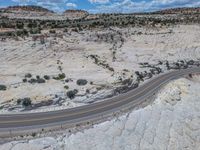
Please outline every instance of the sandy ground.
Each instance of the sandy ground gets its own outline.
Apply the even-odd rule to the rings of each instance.
[[[132,111],[126,115],[120,117],[94,126],[95,127],[70,135],[67,132],[63,131],[63,135],[58,135],[54,137],[37,138],[33,140],[16,141],[4,144],[0,147],[0,149],[4,150],[8,149],[13,150],[23,150],[27,148],[37,150],[46,149],[51,150],[55,149],[76,150],[80,149],[87,150],[108,150],[147,150],[145,149],[156,150],[166,149],[175,150],[179,149],[184,150],[198,150],[200,146],[200,129],[199,125],[200,121],[200,111],[199,107],[200,103],[200,96],[199,92],[200,88],[199,76],[194,76],[196,77],[186,79],[186,78],[179,79],[171,82],[162,89],[158,94],[154,102],[150,105],[144,108]]]
[[[55,99],[56,96],[63,98],[64,102],[57,108],[68,108],[87,104],[92,99],[104,95],[115,87],[120,85],[119,83],[121,79],[131,78],[136,81],[135,71],[143,71],[147,69],[140,67],[139,63],[148,62],[152,64],[157,64],[158,62],[167,60],[172,61],[182,60],[199,59],[200,41],[200,27],[197,25],[181,25],[167,28],[133,28],[117,29],[119,28],[90,31],[83,31],[79,33],[74,32],[61,34],[63,32],[59,30],[57,35],[52,34],[44,38],[45,40],[45,44],[41,44],[40,38],[31,38],[31,37],[23,39],[8,39],[0,42],[0,59],[1,63],[0,68],[0,84],[4,84],[9,88],[5,91],[0,91],[0,106],[4,105],[8,106],[12,105],[16,105],[17,99],[21,98],[30,97],[33,103]],[[52,79],[43,84],[37,84],[23,83],[22,81],[26,73],[31,73],[34,78],[38,75],[41,77],[48,75],[52,78],[61,73],[66,73],[66,79],[70,79],[69,82],[54,80]],[[72,100],[66,97],[66,92],[77,88],[79,96]],[[100,65],[95,64],[95,60],[90,57],[92,55],[97,55],[98,61],[108,65],[109,67],[114,69],[114,71]],[[79,86],[75,83],[79,79],[85,79],[89,82],[84,86]],[[7,112],[7,109],[1,109],[1,112]],[[63,87],[67,85],[69,89]],[[91,91],[88,94],[87,90]],[[48,107],[49,111],[51,107]]]

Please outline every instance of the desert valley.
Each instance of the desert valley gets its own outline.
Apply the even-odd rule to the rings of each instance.
[[[149,81],[167,72],[191,68],[200,66],[200,8],[193,8],[171,9],[149,13],[121,14],[93,14],[80,10],[68,10],[60,14],[38,6],[14,6],[16,7],[0,8],[0,114],[31,113],[46,112],[84,106],[100,102],[138,88]],[[87,126],[77,126],[56,131],[34,133],[5,139],[1,138],[0,149],[8,149],[12,150],[23,149],[59,149],[83,149],[87,150],[92,149],[102,150],[109,149],[117,150],[150,149],[178,149],[197,150],[200,146],[200,96],[199,92],[200,86],[200,77],[198,73],[188,75],[176,80],[171,81],[156,93],[149,103],[142,104],[126,112],[121,112],[106,119],[100,123],[89,122]]]

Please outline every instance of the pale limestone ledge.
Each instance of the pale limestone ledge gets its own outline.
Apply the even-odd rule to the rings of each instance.
[[[200,92],[199,94],[200,86],[199,77],[196,76],[193,80],[183,79],[185,78],[170,82],[159,92],[155,101],[150,105],[142,109],[136,110],[128,114],[113,120],[102,123],[90,129],[68,136],[64,134],[56,137],[49,137],[36,139],[28,141],[11,142],[0,146],[1,150],[8,149],[15,150],[32,149],[37,150],[45,149],[50,150],[54,149],[79,150],[117,150],[167,150],[198,150],[200,147],[200,97]]]

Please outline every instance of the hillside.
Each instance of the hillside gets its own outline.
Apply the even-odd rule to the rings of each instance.
[[[54,17],[58,15],[52,11],[42,7],[38,6],[28,5],[30,6],[8,6],[10,7],[0,9],[0,10],[2,13],[0,15],[1,16],[9,18],[26,19],[51,19],[56,18]]]
[[[82,10],[67,10],[62,14],[65,16],[70,19],[77,19],[85,17],[89,15],[90,14],[86,11]]]
[[[83,10],[67,10],[63,13],[65,14],[70,13],[77,13],[84,14],[88,14],[88,12]]]
[[[156,12],[156,13],[167,14],[189,14],[193,13],[191,14],[200,13],[200,7],[195,7],[197,8],[176,8],[161,10]]]
[[[73,19],[71,20],[77,19],[84,18],[88,16],[90,14],[86,11],[82,10],[66,10],[63,14],[59,14],[45,8],[38,6],[28,5],[30,6],[10,6],[6,8],[0,8],[0,12],[2,12],[0,15],[0,16],[5,17],[11,18],[26,19],[31,19],[48,20],[54,20],[56,17],[56,20],[60,20]]]
[[[51,12],[51,13],[54,11],[51,11],[45,8],[38,6],[28,5],[30,6],[10,6],[6,8],[4,8],[1,10],[8,11],[27,11],[42,12]]]

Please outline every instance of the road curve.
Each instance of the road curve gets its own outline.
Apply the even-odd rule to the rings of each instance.
[[[151,96],[163,85],[170,81],[191,73],[200,73],[200,67],[196,67],[194,68],[190,68],[183,70],[179,70],[173,71],[163,74],[151,79],[150,81],[142,85],[135,89],[124,94],[119,95],[115,97],[110,98],[103,101],[84,106],[64,110],[52,111],[48,112],[30,113],[26,113],[10,114],[0,115],[0,137],[2,138],[16,135],[25,134],[29,131],[33,132],[34,131],[49,130],[65,126],[65,127],[96,120],[101,119],[101,117],[106,115],[111,114],[123,108],[133,106],[131,107],[137,106],[148,99]]]

